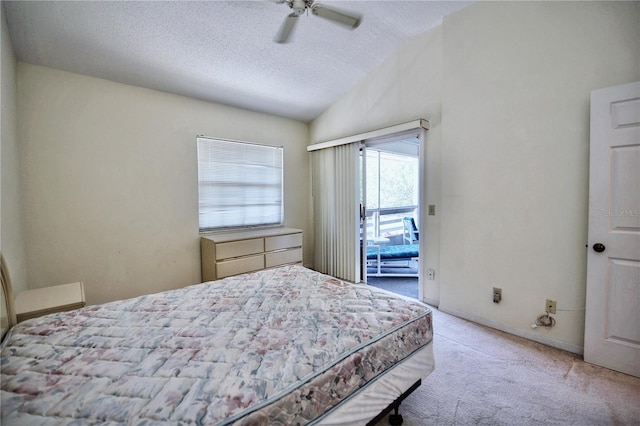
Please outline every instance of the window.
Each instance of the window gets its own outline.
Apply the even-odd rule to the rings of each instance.
[[[367,208],[386,208],[404,206],[418,206],[418,157],[376,150],[372,148],[367,148],[367,177],[367,199]]]
[[[403,217],[408,216],[417,217],[419,182],[419,159],[416,145],[416,153],[408,156],[406,147],[397,148],[389,144],[384,147],[387,151],[383,151],[376,147],[366,149],[366,160],[361,154],[361,162],[366,161],[366,177],[361,173],[360,179],[366,179],[366,230],[368,238],[398,235],[403,233]],[[363,202],[363,195],[361,191],[361,202]],[[399,152],[390,152],[394,149]]]
[[[257,227],[283,224],[283,148],[272,146],[202,137],[197,137],[198,163],[199,217],[200,231],[230,228]]]

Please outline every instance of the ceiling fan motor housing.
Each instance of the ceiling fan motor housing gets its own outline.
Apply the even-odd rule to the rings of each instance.
[[[302,15],[304,13],[307,8],[311,7],[313,0],[292,0],[289,4],[294,13],[298,15]]]

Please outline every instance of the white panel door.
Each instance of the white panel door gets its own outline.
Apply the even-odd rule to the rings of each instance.
[[[590,182],[589,197],[589,234],[584,356],[585,361],[640,377],[640,82],[592,91],[591,98]]]

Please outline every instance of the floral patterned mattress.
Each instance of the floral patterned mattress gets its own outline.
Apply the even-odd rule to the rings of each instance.
[[[364,285],[351,284],[298,266],[286,266],[179,289],[47,316],[23,322],[11,330],[1,348],[1,424],[84,424],[88,423],[157,425],[194,424],[240,425],[303,424],[314,421],[396,364],[430,343],[432,339],[432,317],[428,306]]]

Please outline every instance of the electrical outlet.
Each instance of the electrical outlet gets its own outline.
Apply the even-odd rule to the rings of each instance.
[[[435,270],[430,268],[428,269],[427,270],[427,279],[430,280],[434,280],[435,278]]]
[[[434,216],[436,213],[435,214],[436,206],[434,205],[428,205],[428,215]]]
[[[549,299],[546,300],[545,311],[548,313],[555,314],[556,312],[556,307],[557,301]]]
[[[498,303],[501,301],[502,289],[500,288],[493,287],[493,301],[494,303]]]

